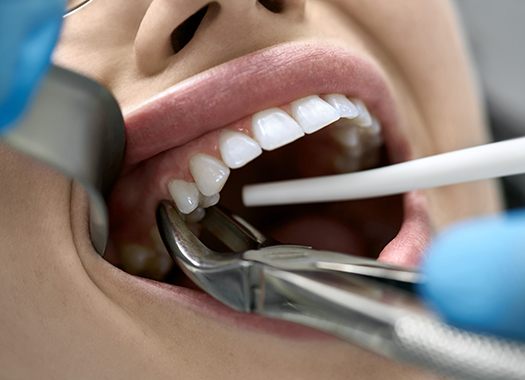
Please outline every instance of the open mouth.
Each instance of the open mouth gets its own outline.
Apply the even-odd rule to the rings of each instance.
[[[307,43],[277,46],[233,61],[179,84],[129,114],[127,118],[128,150],[124,174],[115,187],[110,203],[112,234],[115,249],[108,256],[108,260],[130,274],[184,287],[194,287],[175,265],[163,248],[155,228],[154,214],[158,201],[170,199],[191,223],[198,223],[208,208],[218,203],[240,215],[266,234],[282,242],[376,258],[406,265],[417,265],[429,237],[429,224],[424,203],[418,193],[368,200],[307,205],[247,209],[241,203],[241,186],[251,183],[352,172],[378,167],[409,159],[407,145],[397,128],[397,119],[389,92],[377,67],[339,48]]]

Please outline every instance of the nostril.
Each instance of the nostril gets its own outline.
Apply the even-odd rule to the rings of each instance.
[[[285,9],[285,0],[258,0],[260,4],[273,13],[282,13]]]
[[[182,23],[172,32],[171,37],[171,43],[174,53],[177,53],[183,49],[192,39],[207,13],[210,5],[208,4],[199,10],[187,19]]]

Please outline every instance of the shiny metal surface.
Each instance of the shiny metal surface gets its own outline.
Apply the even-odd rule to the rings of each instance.
[[[109,92],[93,81],[72,72],[54,66],[45,80],[31,109],[18,126],[2,137],[2,141],[16,149],[52,166],[68,176],[76,180],[84,186],[90,198],[90,231],[93,245],[102,256],[105,250],[108,238],[108,219],[104,196],[111,186],[119,171],[124,152],[125,142],[124,121],[118,104]]]
[[[223,303],[239,311],[254,313],[269,317],[298,323],[333,335],[386,357],[437,371],[445,375],[462,379],[525,379],[525,345],[456,329],[440,321],[415,295],[413,286],[421,280],[417,272],[380,263],[370,260],[332,252],[316,251],[308,247],[280,245],[276,246],[268,245],[255,228],[247,228],[245,220],[242,228],[238,228],[236,219],[221,211],[211,211],[201,224],[215,226],[221,223],[226,225],[214,231],[231,231],[224,235],[226,246],[235,240],[234,245],[248,249],[243,252],[218,253],[209,249],[195,236],[174,207],[165,201],[158,207],[157,222],[166,247],[172,256],[196,284]]]
[[[75,1],[68,1],[67,7],[65,12],[63,16],[65,18],[70,16],[74,14],[82,9],[93,1],[94,0],[77,0]]]

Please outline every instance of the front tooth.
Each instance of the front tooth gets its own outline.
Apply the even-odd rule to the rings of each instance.
[[[299,125],[292,117],[282,110],[277,108],[273,108],[254,114],[252,120],[252,129],[255,139],[264,150],[273,150],[288,144],[304,136],[304,132]]]
[[[329,104],[323,100],[318,96],[310,96],[291,103],[291,111],[292,115],[302,128],[305,133],[310,134],[315,132],[331,124],[340,118],[339,112]]]
[[[262,149],[257,142],[245,134],[228,130],[224,130],[221,134],[219,141],[219,146],[221,154],[223,160],[230,168],[235,169],[242,167],[257,157],[262,153]]]
[[[187,182],[182,180],[172,180],[168,185],[169,192],[177,206],[180,212],[184,214],[189,214],[197,208],[199,203],[199,191],[194,183]]]
[[[335,109],[336,109],[340,116],[340,117],[350,119],[354,119],[358,117],[360,113],[358,107],[351,101],[345,96],[340,94],[331,94],[323,96],[323,99]]]
[[[221,161],[208,155],[202,154],[197,154],[191,158],[189,165],[191,173],[195,181],[198,188],[203,195],[207,196],[211,196],[220,192],[229,177],[230,169]]]
[[[362,127],[367,127],[371,126],[372,122],[372,118],[366,106],[362,101],[358,100],[354,100],[355,104],[357,107],[359,111],[359,115],[358,117],[354,119],[354,123],[359,126]]]
[[[205,208],[207,208],[216,205],[220,200],[220,194],[216,194],[209,196],[207,196],[201,195],[200,201],[199,203],[200,207]]]

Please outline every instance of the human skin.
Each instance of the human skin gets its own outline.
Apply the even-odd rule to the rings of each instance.
[[[331,339],[284,337],[238,326],[234,323],[178,304],[157,288],[122,272],[98,256],[89,243],[86,200],[82,190],[70,181],[2,146],[0,150],[1,205],[0,240],[3,264],[0,268],[1,329],[0,372],[3,378],[83,378],[142,379],[146,378],[223,379],[267,378],[290,379],[430,379],[434,376],[381,358],[348,344]],[[195,0],[95,0],[89,7],[67,20],[55,58],[56,62],[94,78],[112,90],[126,114],[149,98],[179,82],[212,67],[257,50],[285,42],[316,40],[347,47],[377,63],[385,73],[399,116],[403,134],[408,141],[413,158],[483,143],[487,140],[483,117],[453,11],[446,1],[382,0],[288,0],[283,14],[270,13],[252,0],[219,0],[221,10],[180,55],[171,55],[166,47],[169,36],[177,24],[207,3]],[[456,220],[497,211],[499,207],[497,188],[486,182],[433,190],[425,193],[432,225],[438,229]]]

